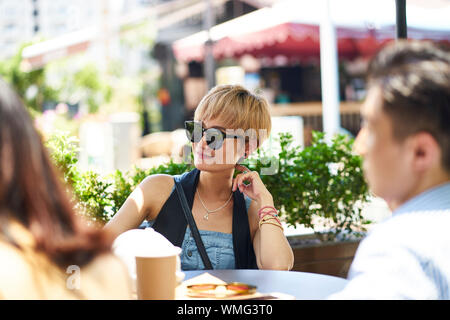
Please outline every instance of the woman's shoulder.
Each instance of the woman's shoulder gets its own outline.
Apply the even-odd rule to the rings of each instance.
[[[23,271],[28,264],[25,256],[25,252],[30,252],[34,251],[35,243],[34,237],[32,235],[21,223],[14,221],[8,221],[4,228],[7,230],[8,236],[7,238],[4,234],[0,234],[0,262],[0,276],[4,276],[10,272]]]
[[[0,240],[0,281],[0,295],[5,299],[76,299],[80,298],[89,299],[131,299],[131,282],[126,268],[120,260],[111,253],[102,254],[93,259],[90,263],[80,269],[76,266],[72,269],[68,268],[67,273],[37,252],[23,251],[4,241]],[[78,277],[82,277],[79,290],[73,292],[66,286],[71,277]]]
[[[6,299],[23,296],[23,298],[27,298],[22,294],[27,290],[27,296],[31,294],[31,298],[39,298],[33,296],[33,290],[28,290],[26,289],[30,289],[30,285],[34,282],[31,271],[31,266],[19,248],[8,242],[4,239],[0,239],[0,294]]]
[[[21,227],[19,228],[11,228],[14,239],[14,244],[5,239],[5,237],[0,238],[0,269],[0,295],[7,299],[40,299],[53,298],[64,299],[64,294],[65,283],[59,275],[63,275],[63,271],[50,261],[47,256],[35,249],[31,234]]]
[[[153,183],[167,182],[174,179],[174,176],[167,174],[153,174],[149,175],[145,178],[144,178],[143,182],[146,181],[153,181]]]
[[[108,252],[100,255],[95,258],[87,265],[83,268],[84,272],[88,272],[90,275],[103,277],[105,269],[111,271],[111,275],[117,274],[121,275],[122,274],[126,274],[127,270],[125,266],[119,258],[112,253]]]
[[[155,219],[164,204],[170,196],[174,187],[174,180],[173,176],[165,174],[154,174],[146,177],[141,183],[138,187],[141,191],[145,199],[145,203],[148,203],[149,214],[146,219],[151,220]]]
[[[81,272],[83,276],[83,286],[82,290],[88,294],[90,299],[131,299],[131,281],[128,270],[122,261],[112,253],[105,253],[98,256],[86,266],[82,268]]]
[[[155,193],[163,192],[167,192],[168,190],[172,190],[172,189],[174,185],[174,177],[170,175],[166,174],[155,174],[147,176],[142,182],[141,181],[140,187],[144,189],[144,191],[151,191]]]
[[[194,170],[188,171],[177,175],[161,174],[153,174],[148,176],[142,180],[141,184],[148,185],[153,187],[158,186],[168,186],[173,187],[175,179],[180,180],[181,180],[190,174],[193,174],[195,169]]]
[[[76,278],[76,274],[63,269],[54,264],[48,257],[35,249],[33,238],[30,232],[24,227],[17,223],[11,223],[8,228],[11,237],[0,236],[0,295],[5,299],[78,299],[78,295],[67,288],[67,281],[72,274]],[[131,283],[126,268],[120,260],[111,253],[104,253],[96,257],[87,265],[80,268],[79,273],[83,279],[79,293],[81,298],[96,299],[129,299],[131,295]],[[73,271],[79,268],[75,265]],[[8,239],[12,238],[13,242]]]

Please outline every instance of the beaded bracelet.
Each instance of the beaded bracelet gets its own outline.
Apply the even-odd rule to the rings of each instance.
[[[270,221],[268,221],[272,219],[268,219],[266,220],[261,220],[259,224],[259,227],[260,229],[263,224],[269,224],[274,225],[278,227],[283,231],[284,231],[283,227],[278,223],[277,223]]]
[[[276,207],[270,206],[263,206],[265,207],[260,208],[258,212],[259,218],[261,219],[263,215],[265,215],[273,212],[275,213],[274,216],[278,216],[278,211],[274,208]],[[271,209],[268,211],[264,212],[265,209]]]
[[[271,224],[277,223],[280,227],[281,225],[281,223],[279,219],[273,216],[269,216],[271,215],[267,216],[266,216],[262,218],[259,222],[259,227],[263,224],[269,221],[270,221]],[[269,220],[274,220],[277,222],[273,222]]]
[[[279,224],[281,225],[281,223],[278,217],[278,212],[274,207],[270,206],[264,206],[266,207],[262,207],[258,212],[258,214],[261,222],[266,216],[269,216],[276,219]],[[263,211],[267,209],[270,209],[267,211]]]
[[[267,215],[263,217],[260,221],[260,222],[263,221],[274,220],[278,221],[280,220],[276,217],[272,215]]]
[[[279,219],[277,214],[265,213],[265,215],[264,213],[260,219],[260,221],[264,220],[267,217],[271,217],[268,219],[275,219],[278,223],[282,224],[281,223],[280,219]]]

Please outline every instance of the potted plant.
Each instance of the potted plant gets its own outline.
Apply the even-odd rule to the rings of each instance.
[[[288,133],[279,135],[281,151],[277,157],[272,157],[269,162],[263,150],[255,157],[249,159],[247,163],[250,169],[260,172],[264,164],[273,161],[278,161],[278,171],[272,175],[261,175],[262,180],[272,194],[275,206],[280,210],[280,214],[286,224],[295,227],[302,226],[312,229],[315,233],[305,236],[293,236],[288,238],[294,251],[295,259],[294,270],[322,273],[345,277],[361,237],[366,230],[365,226],[371,222],[361,216],[363,204],[368,202],[369,196],[368,188],[363,175],[361,158],[352,152],[353,139],[345,135],[336,135],[330,144],[324,141],[324,133],[318,132],[313,132],[312,144],[302,149],[298,147],[292,147],[292,136]]]
[[[50,152],[51,157],[56,166],[60,169],[65,183],[71,190],[74,198],[72,199],[77,212],[88,220],[96,223],[102,225],[109,221],[120,208],[130,194],[134,189],[146,176],[158,173],[162,173],[174,175],[179,174],[191,170],[190,164],[170,162],[151,169],[145,170],[136,167],[126,173],[116,169],[112,174],[102,175],[92,170],[81,171],[77,166],[78,160],[78,139],[63,132],[57,132],[51,135],[45,143]]]

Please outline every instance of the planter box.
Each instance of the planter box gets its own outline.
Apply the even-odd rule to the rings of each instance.
[[[299,271],[323,274],[346,278],[350,266],[359,244],[360,240],[353,240],[337,242],[322,242],[313,236],[294,236],[288,238],[294,253],[294,262],[293,271]]]

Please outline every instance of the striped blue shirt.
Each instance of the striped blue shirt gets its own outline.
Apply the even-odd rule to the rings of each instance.
[[[342,291],[331,296],[332,299],[450,299],[450,182],[430,189],[411,199],[394,211],[392,217],[375,226],[359,246],[349,272],[349,281],[347,285]]]

